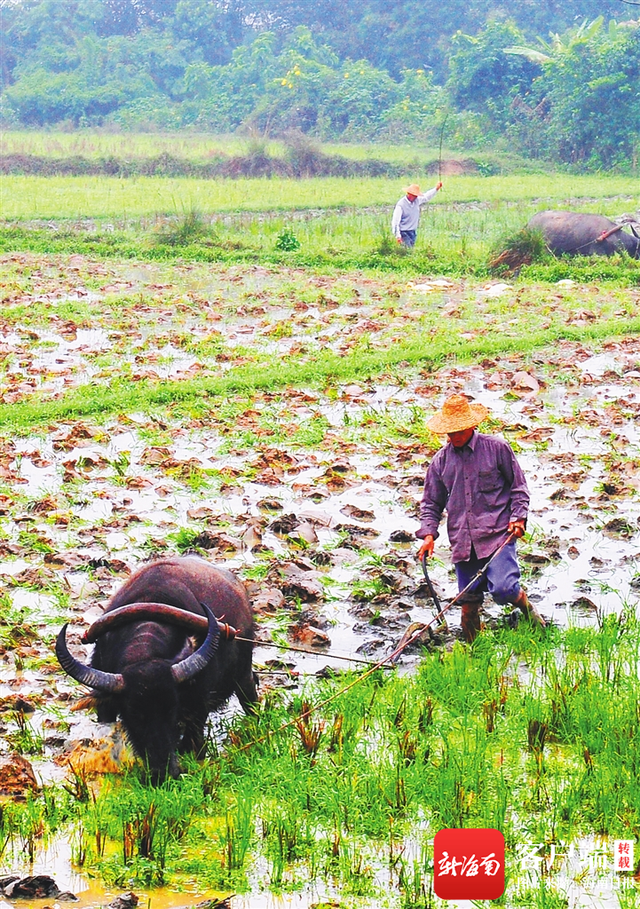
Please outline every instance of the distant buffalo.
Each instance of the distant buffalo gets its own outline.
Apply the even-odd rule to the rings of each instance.
[[[90,666],[83,664],[68,652],[65,625],[58,636],[56,651],[61,667],[75,680],[93,689],[98,699],[98,721],[113,722],[119,714],[134,751],[145,760],[155,781],[179,774],[176,751],[202,754],[204,743],[204,729],[209,711],[219,708],[235,691],[246,713],[252,712],[257,696],[252,666],[254,618],[243,586],[229,571],[219,569],[199,557],[167,557],[140,567],[111,599],[102,617],[84,634],[84,642],[97,641]]]
[[[541,232],[550,251],[556,255],[576,255],[580,256],[607,255],[624,252],[636,259],[640,258],[640,241],[632,225],[633,236],[622,229],[622,226],[601,215],[566,211],[547,210],[539,212],[532,217],[527,226],[531,230],[536,230]]]

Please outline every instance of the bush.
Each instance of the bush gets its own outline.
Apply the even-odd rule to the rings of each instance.
[[[275,248],[280,251],[286,251],[288,252],[300,249],[301,244],[291,229],[285,228],[278,236],[275,244]]]

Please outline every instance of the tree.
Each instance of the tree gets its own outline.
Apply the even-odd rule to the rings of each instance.
[[[233,49],[242,43],[243,35],[243,22],[238,8],[231,4],[224,4],[203,0],[178,0],[170,25],[171,30],[176,37],[189,42],[198,49],[203,60],[210,65],[218,65],[230,62]]]
[[[44,125],[70,119],[75,123],[96,122],[137,97],[156,94],[156,89],[152,80],[138,71],[136,66],[122,60],[127,57],[117,43],[127,39],[115,38],[104,40],[91,34],[72,45],[58,45],[41,48],[37,57],[22,65],[17,81],[7,89],[4,95],[25,125]]]
[[[524,37],[513,21],[492,19],[475,37],[458,32],[452,38],[452,55],[449,62],[450,75],[446,86],[455,105],[461,110],[471,110],[486,115],[493,129],[503,129],[510,116],[510,109],[514,96],[527,92],[537,73],[537,68],[525,58],[505,54],[505,50]]]
[[[525,142],[527,133],[544,129],[548,154],[563,161],[608,167],[627,164],[637,153],[640,130],[640,26],[637,22],[619,23],[611,21],[605,29],[603,16],[590,23],[586,22],[562,35],[553,35],[549,42],[538,41],[539,47],[530,48],[518,46],[507,49],[507,53],[523,56],[537,63],[541,71],[533,85],[535,104],[527,125],[519,129]]]

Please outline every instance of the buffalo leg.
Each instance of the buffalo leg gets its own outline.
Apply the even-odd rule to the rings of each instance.
[[[245,713],[249,716],[256,713],[255,705],[258,701],[257,684],[257,678],[256,674],[252,672],[244,679],[242,683],[236,683],[235,692]]]
[[[179,746],[179,752],[183,754],[193,753],[196,758],[203,758],[205,742],[204,730],[208,715],[208,709],[206,705],[199,709],[191,709],[186,718],[184,733]]]

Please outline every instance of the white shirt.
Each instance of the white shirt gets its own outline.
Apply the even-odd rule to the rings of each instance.
[[[436,194],[438,190],[434,187],[426,192],[417,196],[412,202],[405,195],[399,200],[394,209],[391,225],[392,232],[396,238],[400,238],[402,231],[417,230],[420,217],[420,207],[433,198]]]

